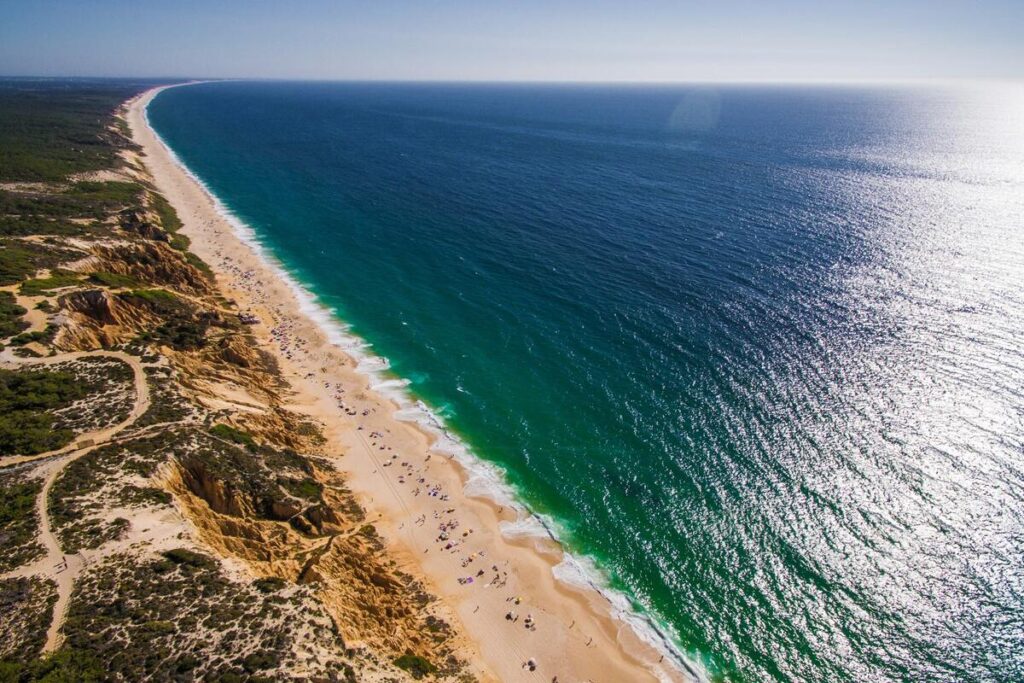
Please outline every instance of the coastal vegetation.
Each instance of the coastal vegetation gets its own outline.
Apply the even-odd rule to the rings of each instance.
[[[94,272],[89,275],[89,282],[104,286],[111,289],[134,288],[139,286],[139,281],[132,276],[117,273],[105,272]]]
[[[58,269],[51,272],[49,276],[41,278],[35,278],[24,281],[20,286],[20,294],[27,296],[52,296],[55,290],[74,286],[78,284],[80,280],[80,276],[76,273],[62,269]]]
[[[16,334],[29,327],[29,323],[22,318],[28,312],[25,308],[17,304],[14,295],[10,292],[4,291],[0,293],[0,339],[6,339]]]
[[[0,84],[0,287],[0,353],[0,630],[0,683],[38,681],[204,680],[208,681],[361,680],[361,671],[373,671],[378,680],[466,679],[452,646],[453,632],[421,585],[398,570],[357,501],[325,457],[328,445],[318,424],[285,408],[287,387],[273,356],[259,349],[231,303],[216,292],[212,269],[192,252],[179,215],[149,179],[117,109],[138,88],[129,84],[57,87]],[[236,405],[225,385],[248,399]],[[346,647],[346,634],[362,645]],[[47,638],[54,622],[60,635]]]
[[[51,268],[64,261],[85,256],[82,252],[64,247],[57,243],[51,243],[45,240],[41,242],[33,242],[22,239],[2,238],[0,242],[0,286],[16,285],[31,277],[39,271]]]
[[[55,427],[54,411],[69,406],[86,395],[85,389],[77,382],[74,373],[44,370],[34,371],[13,371],[0,369],[0,455],[22,454],[31,455],[62,447],[74,437],[74,431],[69,428]]]
[[[113,168],[122,165],[119,150],[130,144],[126,137],[108,129],[111,114],[118,105],[138,89],[135,85],[110,84],[69,87],[63,84],[46,87],[11,80],[0,87],[0,179],[16,181],[62,181],[74,174]]]
[[[37,558],[42,555],[43,549],[36,539],[38,531],[38,519],[35,509],[36,502],[42,487],[39,479],[26,477],[20,472],[0,472],[0,546],[5,550],[0,556],[0,573],[12,570]]]
[[[36,577],[14,577],[0,580],[0,613],[4,618],[0,620],[0,681],[11,682],[22,680],[21,671],[26,667],[18,662],[35,662],[35,656],[43,645],[50,612],[58,597],[54,582]],[[44,676],[37,676],[32,680],[39,680]]]
[[[437,668],[433,665],[424,657],[408,652],[395,659],[395,664],[400,668],[409,672],[417,680],[421,679],[428,675],[436,672]]]

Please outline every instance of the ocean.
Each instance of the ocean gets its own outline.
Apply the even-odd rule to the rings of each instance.
[[[389,384],[428,406],[479,461],[495,466],[516,498],[546,520],[580,561],[562,568],[566,581],[598,576],[716,681],[1021,681],[1024,677],[1024,95],[1023,87],[862,87],[642,86],[221,82],[165,90],[149,105],[149,121],[184,163],[316,299],[388,365]]]

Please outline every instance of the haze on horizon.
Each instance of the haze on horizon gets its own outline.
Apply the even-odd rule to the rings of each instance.
[[[262,0],[245,1],[156,3],[102,0],[92,2],[3,0],[0,27],[0,76],[71,76],[533,81],[854,81],[942,79],[1018,79],[1024,77],[1024,1],[1004,0],[983,2],[906,0],[854,2],[795,0],[767,3],[745,0],[699,3],[652,0],[628,3],[599,0],[525,0],[516,3],[458,0],[443,2],[402,1],[373,3],[315,0],[287,4]]]

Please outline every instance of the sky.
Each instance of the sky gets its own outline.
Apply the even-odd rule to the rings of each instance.
[[[848,2],[808,0],[689,2],[661,0],[606,1],[558,0],[427,0],[399,1],[377,0],[220,0],[161,2],[149,0],[0,0],[0,75],[411,80],[710,82],[759,81],[891,81],[945,79],[1024,79],[1024,0],[954,1],[899,0]]]

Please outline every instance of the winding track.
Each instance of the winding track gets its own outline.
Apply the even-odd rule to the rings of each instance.
[[[69,464],[111,441],[121,432],[133,425],[150,406],[149,388],[143,365],[138,358],[122,352],[99,350],[61,354],[41,359],[6,358],[22,366],[50,365],[88,357],[111,357],[127,363],[133,369],[135,397],[133,408],[126,419],[111,427],[80,435],[66,447],[32,456],[13,456],[0,459],[0,467],[49,460],[40,468],[45,474],[43,486],[36,502],[36,508],[40,523],[39,539],[47,553],[39,560],[8,574],[4,577],[41,575],[51,578],[57,583],[58,595],[42,653],[55,651],[64,639],[60,632],[65,618],[75,579],[86,564],[86,559],[82,554],[64,555],[53,530],[48,508],[48,495],[56,479]]]

